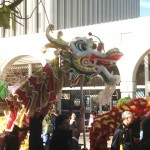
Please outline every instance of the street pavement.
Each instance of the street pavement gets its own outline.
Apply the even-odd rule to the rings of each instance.
[[[81,150],[82,148],[87,148],[88,150],[90,150],[89,132],[87,132],[85,133],[85,144],[84,144],[84,137],[83,137],[83,133],[81,133],[79,138],[79,144],[81,146]],[[108,148],[110,148],[110,145],[111,145],[111,140],[110,141],[108,141]],[[44,147],[44,150],[49,150],[48,145]],[[110,139],[113,137],[110,137]],[[85,145],[85,146],[84,146]]]
[[[83,148],[87,148],[89,150],[90,148],[89,134],[89,132],[86,132],[85,135],[85,147],[84,144],[84,137],[82,132],[80,135],[79,139],[79,143],[81,146],[81,150]]]
[[[86,147],[84,147],[84,142],[83,133],[80,134],[79,140],[79,144],[81,147],[82,148],[87,148],[89,150],[90,148],[89,136],[89,132],[86,132],[85,135],[85,143]],[[45,147],[44,145],[44,150],[49,150],[48,143]]]
[[[82,132],[79,138],[79,144],[81,144],[81,148],[88,148],[86,149],[90,150],[90,143],[89,136],[89,132],[86,132],[85,135],[85,140],[86,142],[85,143],[86,147],[84,147],[84,141],[83,134]],[[111,144],[111,140],[112,138],[111,136],[109,141],[107,141],[107,147],[110,148]]]

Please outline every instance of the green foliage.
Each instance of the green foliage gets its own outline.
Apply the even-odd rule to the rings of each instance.
[[[3,28],[9,29],[10,27],[10,18],[11,12],[9,8],[5,6],[1,8],[0,9],[0,27],[5,27]]]
[[[4,27],[6,29],[10,29],[10,17],[12,21],[12,29],[14,29],[15,24],[14,15],[13,11],[7,6],[2,6],[4,7],[0,8],[0,27]]]
[[[123,98],[122,98],[118,100],[116,106],[119,107],[119,106],[129,102],[130,100],[131,102],[131,98],[127,97]]]

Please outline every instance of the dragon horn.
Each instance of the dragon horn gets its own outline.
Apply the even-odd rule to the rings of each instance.
[[[49,33],[51,30],[51,33],[54,29],[54,24],[53,26],[52,24],[48,26],[46,30],[46,36],[49,41],[56,47],[60,49],[67,50],[69,49],[69,43],[62,41],[64,40],[59,40],[52,37]]]

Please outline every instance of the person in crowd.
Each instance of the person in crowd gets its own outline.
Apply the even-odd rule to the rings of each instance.
[[[50,110],[51,117],[52,131],[53,132],[55,128],[55,121],[58,116],[58,114],[57,109],[55,105],[53,105],[53,107],[51,111]]]
[[[132,112],[128,111],[124,111],[122,114],[122,120],[123,120],[121,124],[116,128],[112,141],[111,148],[111,150],[134,150],[135,144],[134,139],[132,133],[132,131],[129,126],[132,122],[133,120],[133,116]]]
[[[19,132],[28,131],[29,128],[28,127],[22,128],[21,128],[16,125],[14,125],[14,127],[12,131],[6,135],[5,140],[5,150],[19,150],[20,146],[19,133]]]
[[[84,126],[84,122],[85,108],[83,107],[81,107],[80,112],[79,123],[77,127],[76,128],[72,128],[72,130],[70,127],[69,120],[68,116],[64,115],[65,114],[60,114],[56,119],[55,126],[56,124],[56,127],[54,131],[50,140],[49,146],[49,150],[73,150],[69,143],[72,138],[73,137],[77,137],[78,139],[78,137],[83,130]]]
[[[142,140],[143,136],[143,131],[142,127],[143,121],[146,119],[144,118],[150,117],[150,111],[148,111],[145,115],[141,117],[140,122],[140,140]]]
[[[42,135],[41,136],[43,140],[43,144],[45,147],[48,143],[50,136],[51,131],[51,127],[50,114],[48,113],[44,118],[44,119],[42,123]]]
[[[30,117],[29,132],[30,133],[29,140],[29,150],[43,150],[43,141],[41,137],[42,131],[42,122],[44,118],[42,114],[41,116],[41,114],[37,112],[33,115],[35,116]]]
[[[141,121],[141,117],[138,117],[135,119],[134,120],[129,126],[132,131],[132,134],[135,142],[137,145],[140,141],[140,134],[141,126],[140,128],[141,124],[140,126]]]
[[[77,118],[75,113],[73,113],[75,112],[71,113],[70,122],[70,127],[72,128],[76,128],[78,124]]]
[[[91,111],[89,121],[89,125],[87,126],[91,127],[92,122],[93,124],[94,119],[96,116],[96,112],[95,111]]]
[[[71,149],[72,150],[81,150],[81,145],[80,147],[78,143],[78,139],[80,135],[80,134],[76,128],[75,127],[72,131],[73,133],[72,134],[72,138],[70,138],[69,142],[69,146]]]
[[[143,136],[141,141],[140,144],[136,146],[135,150],[149,150],[150,148],[150,116],[146,117],[143,121],[142,126]]]

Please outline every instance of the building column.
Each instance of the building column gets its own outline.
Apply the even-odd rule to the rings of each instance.
[[[135,98],[136,92],[136,83],[132,81],[121,81],[120,86],[121,98],[122,98],[126,97]]]
[[[144,64],[145,78],[145,95],[146,97],[149,96],[150,85],[149,78],[149,61],[148,56],[147,54],[144,58]]]
[[[61,113],[61,94],[60,92],[57,96],[58,102],[58,108],[57,108],[59,112],[60,115]]]
[[[32,64],[30,64],[32,63],[28,64],[28,76],[29,78],[32,74]]]

